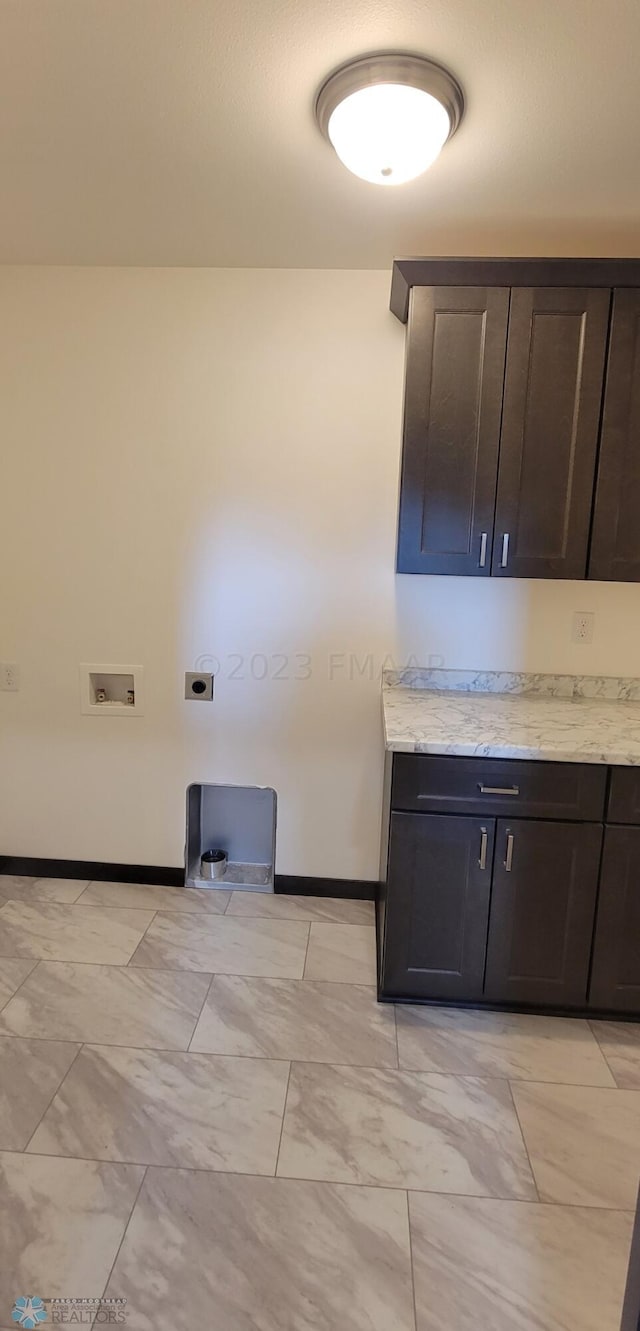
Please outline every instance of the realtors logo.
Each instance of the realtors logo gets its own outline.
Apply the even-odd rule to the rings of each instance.
[[[74,1326],[83,1325],[95,1328],[104,1324],[121,1326],[127,1321],[126,1299],[119,1297],[69,1298],[56,1297],[43,1299],[38,1296],[17,1296],[11,1314],[13,1322],[18,1326],[30,1331],[44,1324]]]

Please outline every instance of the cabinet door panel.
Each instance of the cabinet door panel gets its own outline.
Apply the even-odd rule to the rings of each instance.
[[[606,817],[606,823],[640,825],[640,767],[614,767],[611,771],[611,776]]]
[[[395,813],[391,816],[391,829],[382,978],[382,994],[434,998],[478,998],[482,995],[495,824],[492,819]]]
[[[636,1013],[640,1012],[640,827],[606,827],[589,997],[590,1006]]]
[[[579,1005],[586,1002],[589,963],[594,921],[602,831],[602,825],[499,820],[497,830],[484,997],[492,1001],[540,1004]]]
[[[591,579],[640,581],[640,290],[619,290],[614,293],[614,301],[606,385],[589,573]]]
[[[585,578],[586,572],[610,298],[608,289],[514,289],[511,294],[492,569],[493,575],[544,578]]]
[[[399,572],[489,575],[490,569],[509,294],[504,288],[415,288],[412,293],[407,350],[404,434],[397,568]]]

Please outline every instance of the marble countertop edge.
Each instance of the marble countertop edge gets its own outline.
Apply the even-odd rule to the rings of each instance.
[[[622,766],[640,766],[640,702],[628,685],[615,697],[590,692],[550,693],[545,690],[493,692],[467,686],[457,690],[448,682],[441,688],[425,687],[423,680],[416,689],[413,678],[410,687],[397,681],[383,683],[382,702],[385,748],[391,752]]]

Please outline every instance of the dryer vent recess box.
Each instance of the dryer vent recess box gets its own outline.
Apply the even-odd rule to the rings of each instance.
[[[80,667],[80,688],[81,712],[86,715],[117,716],[139,716],[143,714],[143,667],[139,665],[119,665],[92,663],[82,663]]]

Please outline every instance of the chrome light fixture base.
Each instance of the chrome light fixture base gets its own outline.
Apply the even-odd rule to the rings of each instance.
[[[464,95],[460,84],[448,70],[427,58],[410,53],[382,52],[361,57],[339,67],[327,78],[318,91],[315,103],[315,117],[323,136],[329,141],[328,127],[331,116],[338,105],[351,95],[367,87],[382,84],[398,84],[413,87],[429,94],[442,104],[449,116],[450,128],[448,138],[455,134],[464,113]]]

